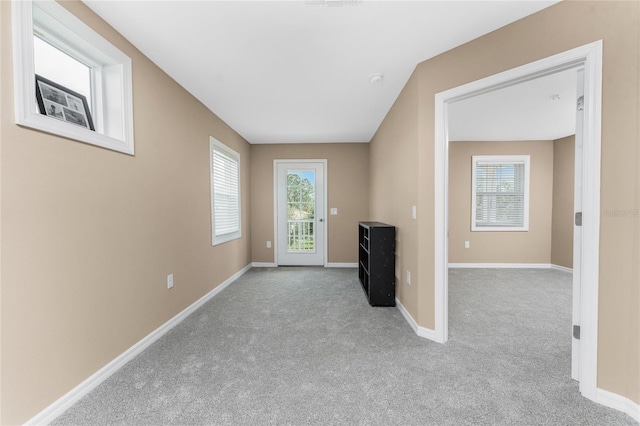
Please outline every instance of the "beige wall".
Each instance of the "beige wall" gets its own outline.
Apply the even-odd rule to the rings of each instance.
[[[440,92],[601,39],[604,45],[603,62],[602,145],[601,210],[633,211],[640,205],[640,179],[639,118],[640,2],[592,2],[564,1],[553,6],[436,57],[419,64],[371,143],[371,168],[380,174],[372,182],[370,217],[399,225],[399,232],[406,235],[417,228],[417,240],[403,240],[399,248],[400,253],[417,260],[418,273],[413,280],[410,291],[399,293],[400,300],[421,327],[434,329],[434,95]],[[599,281],[598,387],[626,397],[640,404],[640,245],[640,216],[632,214],[621,216],[603,214],[601,219]],[[407,226],[404,218],[406,210],[418,198],[418,221]],[[385,158],[399,158],[412,159],[407,163],[400,161],[381,168]],[[382,203],[386,199],[394,200],[396,211],[392,212]],[[406,167],[417,169],[417,173],[406,173]],[[580,25],[567,24],[580,21]]]
[[[1,340],[1,424],[19,424],[28,420],[171,318],[251,262],[250,197],[250,147],[245,141],[80,2],[67,2],[63,5],[132,58],[133,64],[133,94],[136,156],[130,156],[16,126],[13,121],[13,97],[11,51],[11,2],[1,1],[1,14],[1,158]],[[209,139],[210,134],[241,154],[242,180],[243,238],[212,248],[211,243],[209,164]],[[166,289],[166,275],[175,273],[175,288]]]
[[[416,246],[418,242],[419,222],[411,218],[412,206],[418,207],[419,191],[419,180],[423,179],[418,164],[418,150],[417,139],[420,122],[417,112],[418,101],[416,80],[411,78],[379,128],[370,144],[371,162],[369,175],[370,183],[370,220],[384,222],[396,227],[396,296],[413,314],[416,319],[420,287],[406,283],[406,271],[410,271],[412,284],[418,281],[420,272]]]
[[[327,175],[325,179],[327,186],[327,212],[331,208],[338,208],[338,215],[326,215],[327,227],[328,263],[358,263],[358,221],[368,220],[368,179],[369,167],[368,144],[354,143],[352,144],[293,144],[251,145],[252,250],[253,262],[273,263],[275,246],[266,249],[266,241],[274,241],[274,185],[273,168],[275,159],[327,159]]]
[[[451,142],[449,152],[449,263],[536,263],[549,264],[551,251],[552,198],[553,182],[553,141],[519,141],[515,142]],[[530,209],[529,230],[525,232],[491,232],[481,231],[471,232],[471,203],[472,155],[530,155]],[[470,249],[464,249],[464,241],[470,241]]]
[[[553,202],[551,244],[551,264],[573,269],[573,226],[574,203],[575,135],[553,141],[553,155],[554,159],[553,172]]]

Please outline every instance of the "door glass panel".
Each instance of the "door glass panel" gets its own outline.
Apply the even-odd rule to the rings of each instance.
[[[314,231],[315,213],[315,171],[301,171],[287,170],[287,214],[288,244],[287,251],[290,253],[303,253],[315,252],[315,235]]]

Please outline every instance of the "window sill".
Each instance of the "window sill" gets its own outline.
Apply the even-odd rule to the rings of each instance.
[[[517,227],[472,227],[471,232],[527,232],[530,230],[527,228]]]
[[[221,244],[241,238],[241,232],[237,232],[235,233],[218,237],[215,238],[212,244],[212,246],[216,246]]]
[[[64,122],[58,120],[41,114],[33,113],[20,120],[16,120],[16,124],[51,134],[94,145],[132,155],[134,155],[134,149],[133,144],[108,136]]]

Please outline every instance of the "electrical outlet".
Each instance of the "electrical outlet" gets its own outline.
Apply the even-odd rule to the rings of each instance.
[[[173,274],[169,274],[167,277],[167,288],[169,289],[173,288],[174,282],[174,278]]]
[[[409,285],[411,285],[411,275],[410,271],[406,271],[406,283]]]
[[[266,248],[271,248],[272,246],[272,245],[271,241],[266,241]]]
[[[464,243],[464,247],[465,249],[469,249],[470,247],[470,243],[469,241],[465,241]]]
[[[336,208],[331,208],[330,210],[330,214],[333,215],[337,215],[338,213],[338,209]]]

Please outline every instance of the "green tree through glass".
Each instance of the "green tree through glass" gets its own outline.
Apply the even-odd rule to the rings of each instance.
[[[288,227],[288,247],[289,251],[312,251],[315,247],[314,229],[315,207],[315,197],[314,176],[313,172],[299,172],[289,171],[287,175],[287,205]]]

